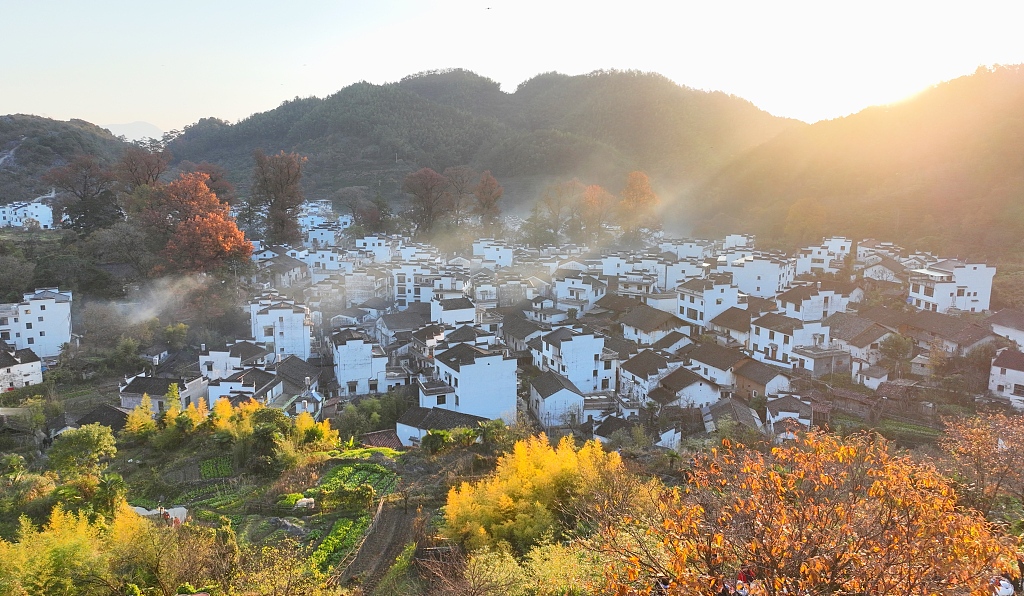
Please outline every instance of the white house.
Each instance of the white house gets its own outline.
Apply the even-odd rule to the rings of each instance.
[[[308,308],[291,300],[285,299],[276,294],[270,294],[253,300],[249,305],[252,338],[265,344],[279,359],[290,354],[305,360],[309,358],[312,352],[312,334],[313,322]]]
[[[244,368],[248,367],[265,365],[267,357],[273,354],[262,346],[250,341],[240,341],[221,348],[212,348],[207,350],[205,345],[201,346],[201,351],[198,359],[200,373],[207,378],[212,381],[227,377]]]
[[[22,302],[18,303],[0,304],[0,340],[9,343],[16,349],[30,349],[41,358],[51,358],[59,355],[62,345],[71,341],[71,313],[72,291],[62,291],[57,288],[39,288],[33,292],[24,294]]]
[[[683,359],[668,353],[649,349],[644,350],[622,363],[620,370],[618,394],[622,402],[620,406],[621,413],[626,416],[638,413],[638,408],[650,400],[650,394],[662,379],[671,372],[683,366]]]
[[[794,278],[796,269],[795,260],[780,254],[755,252],[732,260],[726,258],[726,262],[719,264],[717,271],[731,273],[733,282],[742,293],[764,298],[772,298],[791,284]]]
[[[392,251],[390,243],[386,238],[378,236],[368,236],[354,240],[357,249],[369,252],[373,255],[375,262],[379,263],[391,261],[392,256]]]
[[[799,359],[794,356],[793,349],[798,346],[818,346],[830,344],[829,328],[820,322],[806,322],[776,313],[769,313],[751,322],[750,348],[755,358],[765,363],[790,368],[797,368]]]
[[[626,313],[619,321],[622,326],[624,339],[635,341],[642,345],[652,345],[673,331],[689,332],[689,325],[676,315],[652,307],[645,304],[640,304]]]
[[[685,321],[698,330],[702,330],[708,327],[710,322],[728,309],[739,306],[739,289],[732,284],[731,275],[716,275],[705,279],[691,279],[678,287],[679,295],[678,315]]]
[[[990,305],[992,282],[997,268],[981,263],[967,263],[956,260],[947,259],[910,272],[910,289],[908,301],[916,308],[933,312],[946,313],[950,311],[977,312],[987,311]]]
[[[430,317],[433,322],[456,326],[467,324],[473,325],[476,321],[476,307],[470,298],[462,297],[461,298],[437,299],[431,300],[430,305]]]
[[[684,367],[680,367],[663,377],[657,387],[649,393],[648,398],[657,403],[663,408],[668,406],[689,407],[703,407],[719,400],[722,391],[718,385],[695,372]]]
[[[796,433],[809,430],[812,423],[813,411],[811,403],[791,394],[787,394],[767,400],[766,417],[766,427],[773,434],[775,442],[781,443],[786,440],[792,440],[796,438]]]
[[[994,333],[1015,342],[1018,348],[1024,347],[1024,312],[1012,309],[1002,309],[988,318],[987,321],[991,326]]]
[[[361,331],[347,328],[334,333],[330,338],[333,354],[335,374],[342,396],[366,395],[386,389],[386,378],[388,358],[382,348]]]
[[[40,358],[30,349],[16,350],[0,341],[0,392],[42,383],[43,379]]]
[[[1024,354],[1017,350],[1008,348],[1000,349],[991,364],[989,384],[989,390],[996,395],[1009,399],[1014,408],[1018,410],[1024,410]]]
[[[509,267],[513,265],[514,248],[501,241],[486,238],[477,240],[473,243],[472,247],[473,255],[480,257],[485,261],[493,261],[497,267]]]
[[[435,356],[435,378],[427,380],[421,379],[419,385],[420,406],[441,408],[491,419],[500,418],[510,423],[515,420],[517,409],[517,361],[505,357],[502,353],[488,351],[466,344],[459,344]],[[447,389],[437,384],[446,385]]]
[[[619,366],[618,353],[605,347],[605,337],[583,327],[575,327],[563,326],[541,336],[539,353],[534,356],[541,370],[554,372],[566,378],[584,394],[614,390]]]
[[[566,378],[551,371],[547,371],[530,381],[530,392],[529,405],[531,410],[545,429],[557,428],[582,422],[584,403],[584,397],[581,391]]]
[[[553,279],[554,296],[558,305],[562,309],[574,308],[580,314],[590,310],[593,306],[606,292],[607,284],[592,276],[578,270],[560,269],[556,273]]]

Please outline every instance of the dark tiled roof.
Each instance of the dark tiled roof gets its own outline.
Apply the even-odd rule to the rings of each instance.
[[[439,408],[426,408],[415,406],[410,408],[398,419],[396,423],[424,430],[449,430],[462,427],[477,428],[480,422],[486,422],[487,418]]]
[[[117,407],[107,404],[102,404],[76,420],[77,426],[83,426],[88,424],[97,423],[110,428],[116,433],[125,427],[129,412],[129,410]]]
[[[490,334],[468,325],[464,325],[448,334],[445,338],[448,341],[452,343],[463,342],[474,342],[479,338]]]
[[[710,323],[717,326],[742,332],[749,332],[752,313],[748,310],[741,309],[737,307],[731,307],[726,310],[710,321]]]
[[[663,353],[652,350],[645,350],[621,364],[622,369],[635,375],[642,378],[648,378],[656,373],[660,370],[667,368],[669,360]]]
[[[381,297],[373,297],[358,305],[358,307],[373,310],[385,310],[393,306],[393,302]]]
[[[617,431],[622,430],[629,431],[636,423],[614,416],[606,418],[594,429],[593,434],[600,437],[608,438]]]
[[[543,336],[543,341],[556,346],[560,346],[563,341],[570,340],[575,335],[571,329],[566,327],[561,327]]]
[[[185,388],[185,383],[183,379],[175,378],[135,377],[124,389],[121,393],[146,394],[152,397],[160,397],[166,395],[171,384],[178,384],[179,391]]]
[[[795,329],[800,329],[804,326],[800,320],[782,315],[777,313],[769,313],[752,322],[752,324],[757,326],[791,335]]]
[[[799,303],[808,300],[819,293],[818,289],[816,285],[801,285],[792,288],[783,292],[777,296],[777,302],[790,303]]]
[[[927,311],[921,311],[914,314],[907,323],[909,327],[927,332],[943,339],[951,341],[963,346],[970,346],[992,334],[990,329],[963,319],[939,313]]]
[[[607,336],[605,338],[605,347],[617,353],[621,361],[626,359],[639,352],[639,347],[635,341]]]
[[[1024,354],[1016,350],[1006,349],[999,353],[993,362],[992,367],[1005,368],[1020,371],[1024,371]]]
[[[652,349],[669,350],[681,341],[689,341],[688,337],[680,332],[676,331],[672,331],[663,338],[652,344]]]
[[[337,333],[332,334],[330,338],[332,343],[337,346],[343,345],[350,341],[361,341],[365,343],[372,343],[368,336],[363,332],[359,330],[348,328],[339,330]]]
[[[803,417],[810,418],[812,410],[811,405],[803,402],[793,395],[785,395],[778,398],[767,401],[767,409],[772,413],[773,417],[777,417],[781,411],[792,412],[796,412]]]
[[[633,327],[645,332],[668,329],[677,329],[686,325],[683,320],[671,313],[654,308],[645,304],[641,304],[631,310],[618,321],[623,325]]]
[[[228,350],[230,356],[240,358],[243,365],[251,363],[271,353],[254,343],[246,342],[239,342],[232,345]]]
[[[1024,331],[1024,312],[1013,309],[1003,309],[990,316],[987,320],[988,323],[995,324],[1014,329]]]
[[[661,380],[660,384],[667,389],[675,393],[697,383],[706,383],[711,386],[715,384],[704,378],[698,374],[686,368],[680,367],[669,374]]]
[[[754,314],[751,316],[757,316],[763,313],[768,313],[776,311],[778,307],[774,299],[767,299],[754,296],[748,296],[747,301],[747,310]]]
[[[748,360],[740,365],[734,372],[739,376],[754,382],[762,386],[764,386],[779,375],[784,373],[770,366],[764,364],[755,360]]]
[[[898,329],[900,325],[907,323],[911,317],[910,313],[896,310],[883,306],[879,306],[865,310],[858,311],[859,316],[870,320],[890,329]]]
[[[831,338],[845,341],[857,347],[864,348],[890,332],[888,329],[868,319],[850,313],[838,312],[824,319],[823,324],[829,327]]]
[[[411,331],[419,328],[429,322],[430,316],[406,310],[401,312],[383,315],[381,318],[382,323],[391,331]]]
[[[565,389],[582,396],[582,392],[569,380],[551,371],[548,371],[531,380],[531,384],[541,397],[545,399],[563,389]]]
[[[395,429],[387,429],[368,433],[366,433],[360,436],[360,442],[367,447],[378,447],[389,448],[397,450],[404,449]]]
[[[443,310],[453,310],[475,308],[475,306],[469,298],[462,297],[464,298],[457,298],[440,300],[439,304]]]
[[[733,420],[749,428],[761,431],[761,423],[756,414],[751,409],[748,404],[737,398],[733,397],[720,400],[706,407],[704,411],[716,422],[726,415],[730,416]]]
[[[621,296],[610,293],[596,301],[595,306],[616,312],[623,313],[642,304],[639,300],[629,297]]]
[[[292,355],[286,357],[277,364],[275,368],[276,374],[286,382],[300,388],[305,388],[305,378],[309,377],[314,384],[318,380],[322,370],[310,364],[297,356]]]
[[[725,371],[729,370],[737,363],[748,357],[738,350],[728,348],[712,343],[702,343],[695,346],[687,352],[686,357],[694,361]]]
[[[466,344],[459,344],[434,357],[437,361],[443,363],[451,369],[458,371],[461,366],[474,364],[478,357],[487,356],[491,354],[474,346]]]

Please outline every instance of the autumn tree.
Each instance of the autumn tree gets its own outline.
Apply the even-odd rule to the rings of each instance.
[[[451,222],[455,227],[461,227],[471,210],[470,198],[473,194],[473,186],[475,174],[469,166],[447,167],[442,174],[447,181],[446,195],[446,201],[448,205]]]
[[[226,205],[219,201],[206,185],[207,175],[199,173],[181,174],[179,179],[161,188],[145,212],[141,214],[141,219],[154,245],[163,257],[169,268],[180,271],[212,271],[230,262],[246,260],[251,253],[252,246],[237,227]]]
[[[266,240],[272,244],[287,244],[301,241],[301,233],[297,219],[300,208],[303,202],[303,194],[301,186],[302,166],[307,159],[295,153],[286,153],[282,151],[275,155],[268,156],[260,149],[254,152],[255,163],[252,177],[251,196],[250,201],[254,207],[266,210]]]
[[[124,214],[112,189],[116,176],[92,155],[78,154],[67,165],[52,169],[43,176],[44,182],[70,195],[60,202],[60,210],[69,217],[67,227],[85,236],[99,229],[110,226],[124,218]]]
[[[49,453],[50,465],[64,476],[97,475],[102,470],[101,460],[114,456],[116,452],[115,440],[109,427],[94,423],[64,432],[55,441]]]
[[[579,206],[585,187],[577,178],[571,180],[557,183],[547,186],[537,205],[539,217],[543,223],[548,229],[553,237],[559,238],[578,211]]]
[[[650,228],[656,226],[655,210],[661,200],[653,191],[647,174],[639,171],[633,171],[628,174],[626,184],[621,193],[619,205],[620,217],[625,234],[636,235],[644,228]]]
[[[605,225],[609,223],[614,214],[615,204],[615,196],[599,185],[588,185],[584,190],[582,198],[582,207],[580,211],[582,226],[587,241],[599,240],[603,236]]]
[[[161,176],[167,169],[172,157],[159,141],[150,140],[149,142],[140,141],[132,144],[125,149],[119,161],[115,164],[114,172],[125,191],[130,193],[135,189],[142,186],[156,186]]]
[[[223,202],[229,204],[234,204],[237,197],[235,186],[230,182],[227,170],[223,167],[217,164],[204,161],[197,164],[189,162],[185,162],[181,164],[182,171],[206,174],[208,177],[206,184],[214,194]]]
[[[473,212],[480,217],[482,226],[489,233],[497,222],[500,215],[500,208],[499,203],[504,191],[502,187],[488,169],[482,173],[478,183],[472,191],[476,200]]]
[[[494,473],[476,484],[464,483],[450,490],[445,511],[445,534],[474,549],[506,541],[519,553],[525,553],[547,533],[552,533],[556,538],[566,535],[573,529],[573,520],[566,517],[575,499],[583,493],[600,485],[611,486],[623,468],[618,453],[604,451],[599,443],[592,441],[577,449],[571,437],[564,437],[555,449],[551,447],[546,436],[540,435],[516,443],[512,452],[501,457]]]
[[[605,555],[618,562],[610,566],[604,591],[622,594],[646,593],[656,576],[667,579],[666,595],[713,594],[721,581],[735,577],[743,564],[754,565],[758,579],[752,592],[773,596],[783,594],[871,594],[901,596],[907,594],[987,594],[990,575],[1016,569],[1015,544],[975,512],[960,508],[954,487],[932,466],[893,452],[892,446],[881,438],[869,436],[838,437],[819,433],[810,433],[767,454],[727,444],[695,459],[685,487],[666,489],[645,504],[639,502],[619,518],[604,517],[599,541]]]
[[[1019,503],[1024,499],[1024,470],[1020,467],[1024,457],[1024,417],[990,413],[968,418],[960,417],[944,419],[945,433],[938,443],[948,457],[948,469],[951,477],[957,485],[966,503],[986,516],[992,517],[1000,505],[1014,499]]]
[[[402,191],[410,195],[412,204],[412,216],[418,235],[429,235],[438,221],[442,219],[449,211],[450,207],[448,189],[448,181],[444,176],[429,168],[423,168],[407,175],[403,180]]]

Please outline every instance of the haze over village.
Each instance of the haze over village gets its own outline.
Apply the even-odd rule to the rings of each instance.
[[[15,52],[0,68],[0,194],[0,593],[122,596],[391,595],[1000,595],[1021,592],[1024,554],[1024,74],[1012,11],[1004,7],[756,6],[663,7],[645,3],[614,13],[591,6],[495,2],[487,6],[453,2],[292,7],[292,14],[229,2],[203,8],[205,23],[238,23],[170,51],[126,41],[125,31],[149,31],[148,39],[179,39],[186,15],[70,5],[47,16],[31,5],[12,7],[0,30]],[[587,30],[586,38],[617,40],[569,52],[560,43]],[[45,26],[50,44],[25,36]]]

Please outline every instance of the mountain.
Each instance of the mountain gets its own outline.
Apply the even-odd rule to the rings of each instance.
[[[77,153],[86,153],[95,155],[104,161],[111,162],[117,158],[125,144],[108,131],[82,120],[59,121],[31,115],[0,115],[0,204],[31,199],[46,193],[50,189],[40,181],[43,174],[52,167],[64,165]]]
[[[141,121],[127,123],[102,125],[102,128],[109,130],[114,136],[124,136],[127,140],[132,141],[144,140],[148,138],[157,139],[161,139],[164,133],[164,131],[152,123]]]
[[[848,117],[792,128],[732,161],[693,194],[692,209],[696,233],[714,234],[728,230],[757,233],[760,241],[787,247],[814,240],[825,234],[844,234],[855,238],[874,237],[950,254],[995,258],[1024,253],[1024,66],[981,68],[974,74],[939,84],[901,103],[869,108]]]
[[[617,188],[629,170],[640,169],[673,184],[697,184],[737,156],[787,130],[806,127],[803,123],[771,116],[742,99],[722,93],[691,90],[656,74],[611,71],[579,76],[545,73],[521,84],[514,93],[503,93],[496,82],[463,69],[416,74],[389,85],[353,84],[326,98],[298,98],[234,124],[208,117],[187,128],[169,147],[178,160],[218,162],[234,174],[235,182],[245,188],[254,149],[296,151],[309,157],[304,177],[307,194],[325,196],[344,186],[366,185],[396,196],[404,174],[424,166],[436,169],[465,164],[492,171],[510,190],[518,182],[551,176],[576,177]],[[533,196],[520,196],[519,201],[532,201]],[[514,204],[516,193],[506,193]]]

